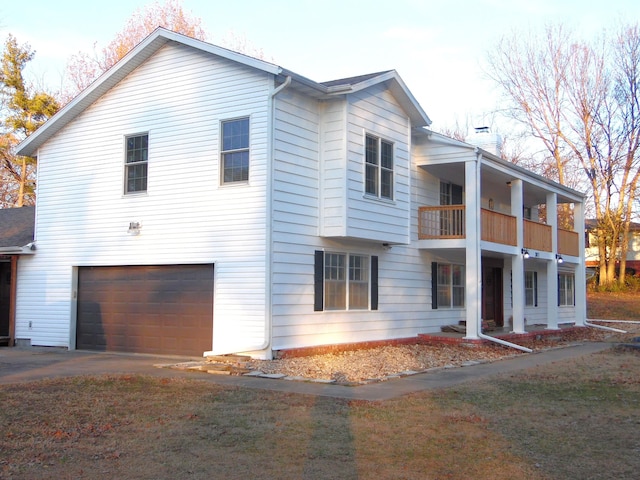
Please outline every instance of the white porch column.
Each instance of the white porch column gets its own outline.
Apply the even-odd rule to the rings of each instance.
[[[578,236],[579,260],[576,266],[575,277],[575,326],[584,326],[587,317],[586,306],[586,272],[585,249],[584,216],[584,203],[576,203],[574,206],[574,230],[578,232]]]
[[[478,154],[475,160],[465,162],[465,211],[466,263],[465,269],[466,317],[466,333],[465,338],[474,339],[479,338],[482,302],[481,293],[481,223],[480,219],[481,193],[481,179],[480,172],[482,155]]]
[[[524,260],[521,252],[524,245],[523,200],[523,185],[522,180],[517,179],[511,181],[511,213],[516,219],[517,241],[517,247],[518,251],[512,260],[512,271],[513,333],[525,333],[524,308],[525,301],[524,286]]]
[[[547,223],[551,228],[551,248],[554,258],[547,262],[547,329],[558,329],[558,282],[557,275],[558,273],[556,256],[558,247],[558,224],[557,193],[547,193],[546,208]]]

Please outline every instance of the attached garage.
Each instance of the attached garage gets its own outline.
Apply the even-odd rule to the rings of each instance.
[[[76,336],[76,348],[90,350],[171,355],[201,356],[203,352],[211,350],[213,334],[213,306],[214,264],[196,265],[128,266],[79,267]]]

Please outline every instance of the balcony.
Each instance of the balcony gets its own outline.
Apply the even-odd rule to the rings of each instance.
[[[524,248],[541,251],[552,252],[552,231],[551,226],[541,223],[528,220],[525,219],[523,227],[524,233],[523,244]]]
[[[579,245],[579,234],[576,232],[562,229],[558,229],[558,253],[562,255],[579,256],[580,252]]]
[[[500,244],[517,246],[517,230],[516,217],[497,212],[491,210],[481,209],[481,238],[482,240]]]
[[[419,207],[418,220],[418,236],[420,240],[427,239],[461,239],[465,238],[465,205],[446,205],[448,206],[423,207]]]
[[[418,240],[441,239],[465,239],[465,205],[448,205],[447,206],[419,207],[418,214]],[[481,209],[481,240],[506,245],[517,246],[517,217],[486,209]],[[524,248],[537,251],[552,252],[552,229],[549,225],[524,219],[523,224],[523,230],[524,234],[523,243]],[[579,256],[579,238],[577,232],[558,229],[558,253],[564,255]]]

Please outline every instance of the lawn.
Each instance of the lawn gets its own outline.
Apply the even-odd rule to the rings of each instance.
[[[600,292],[588,291],[587,296],[587,317],[590,319],[610,319],[635,320],[640,321],[640,293],[635,292],[631,293],[627,292]]]
[[[385,402],[352,401],[221,386],[192,379],[161,379],[135,375],[80,377],[0,386],[0,479],[280,479],[544,479],[637,479],[640,468],[640,351],[613,348],[602,353],[443,390],[420,393]]]

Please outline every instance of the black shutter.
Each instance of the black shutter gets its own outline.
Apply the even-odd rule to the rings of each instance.
[[[438,308],[437,297],[437,263],[433,261],[431,265],[432,271],[432,309],[436,309]]]
[[[378,310],[378,256],[372,256],[371,259],[371,310]]]
[[[323,311],[324,303],[323,305],[324,287],[324,251],[315,251],[314,266],[314,311]]]

